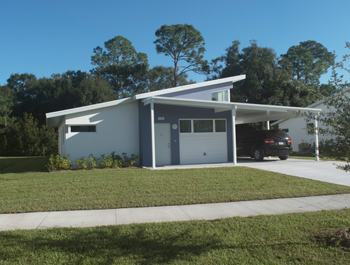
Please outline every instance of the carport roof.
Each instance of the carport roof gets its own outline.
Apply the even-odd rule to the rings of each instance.
[[[151,97],[143,100],[144,105],[149,105],[152,101],[157,104],[174,105],[192,107],[208,108],[212,109],[216,112],[231,111],[234,107],[236,115],[236,124],[242,124],[247,123],[267,121],[293,118],[303,116],[303,112],[312,112],[316,113],[321,111],[321,109],[309,108],[293,107],[285,106],[267,105],[246,103],[228,102],[223,102],[200,100],[184,99],[180,98],[158,97]]]

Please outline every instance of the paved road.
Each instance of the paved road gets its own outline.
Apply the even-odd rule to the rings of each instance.
[[[89,210],[50,212],[25,213],[17,214],[0,214],[0,231],[20,229],[42,229],[62,227],[88,227],[137,223],[179,221],[202,220],[210,220],[240,216],[240,217],[279,214],[308,212],[326,210],[332,210],[350,208],[350,194],[342,194],[340,195],[335,195],[304,197],[266,200],[262,200],[235,202],[173,206],[134,208],[98,210]]]

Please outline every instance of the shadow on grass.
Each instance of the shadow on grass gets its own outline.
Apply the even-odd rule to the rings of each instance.
[[[48,171],[45,166],[48,162],[48,157],[0,157],[0,174],[13,173],[35,172],[48,172]]]
[[[177,259],[191,261],[194,256],[198,256],[206,252],[224,247],[220,241],[207,236],[193,235],[193,231],[184,231],[177,233],[169,231],[153,231],[152,235],[147,232],[147,227],[136,227],[126,233],[124,229],[119,227],[92,229],[78,229],[73,232],[65,229],[52,229],[45,231],[32,238],[25,236],[11,234],[2,234],[0,238],[0,243],[5,243],[0,251],[0,256],[7,260],[25,260],[27,255],[30,257],[31,253],[36,253],[39,263],[41,257],[45,258],[48,263],[57,262],[57,254],[60,262],[68,262],[72,264],[80,264],[86,262],[105,264],[113,264],[119,260],[126,261],[130,263],[147,264],[163,263],[168,264]],[[14,244],[16,249],[7,248]]]

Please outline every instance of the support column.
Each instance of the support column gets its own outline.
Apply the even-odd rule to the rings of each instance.
[[[315,160],[318,161],[319,161],[319,145],[318,128],[318,119],[317,121],[318,116],[316,114],[314,123],[315,135]]]
[[[267,130],[270,130],[270,121],[266,121]],[[271,156],[268,156],[268,158],[271,158]]]
[[[232,118],[232,134],[233,152],[233,165],[236,166],[237,164],[237,158],[236,141],[236,123],[235,118],[236,114],[235,111],[237,108],[236,104],[235,106],[233,106],[231,110]]]
[[[154,120],[154,101],[152,100],[150,104],[151,112],[151,133],[152,151],[152,169],[155,169],[156,167],[155,150],[155,137]]]

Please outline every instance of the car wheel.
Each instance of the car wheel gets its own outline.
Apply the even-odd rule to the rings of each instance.
[[[280,160],[287,160],[288,159],[288,155],[284,155],[286,156],[279,156]]]
[[[262,161],[264,158],[264,153],[263,149],[259,148],[255,148],[253,152],[254,159],[257,161]]]

